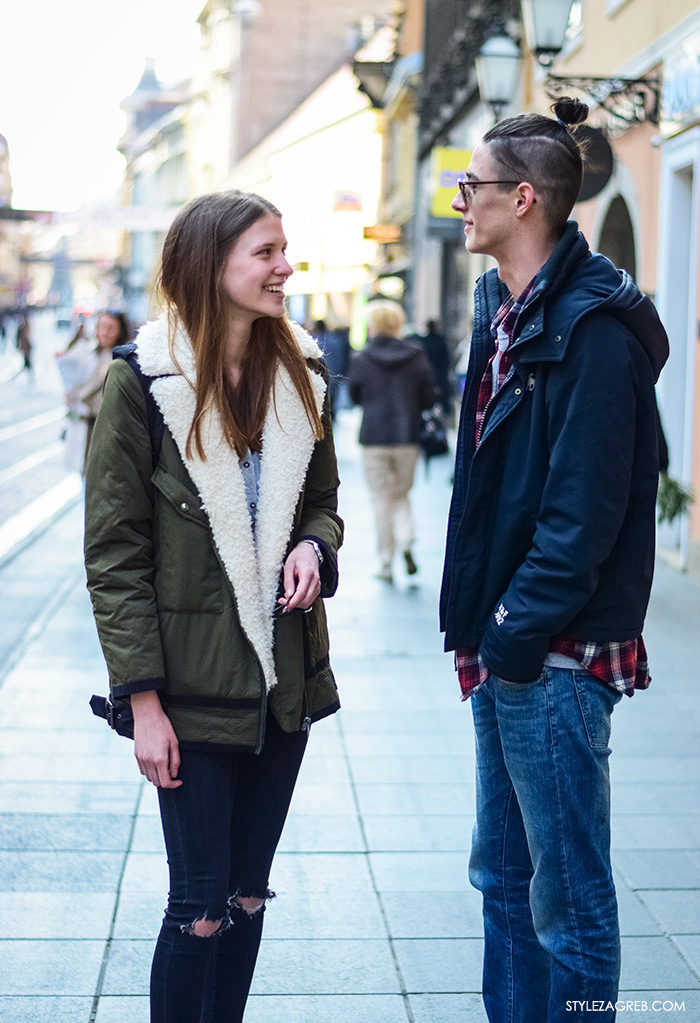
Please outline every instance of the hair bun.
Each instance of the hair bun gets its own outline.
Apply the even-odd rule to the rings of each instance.
[[[554,102],[551,108],[555,116],[562,122],[567,125],[575,125],[585,121],[589,113],[589,109],[588,105],[578,99],[569,97],[561,97]]]

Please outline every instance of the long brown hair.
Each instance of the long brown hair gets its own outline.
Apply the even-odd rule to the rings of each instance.
[[[274,404],[274,383],[278,364],[285,366],[299,395],[316,439],[322,439],[323,429],[306,362],[286,318],[262,317],[254,321],[241,369],[240,381],[235,389],[226,368],[227,321],[225,304],[222,297],[221,279],[231,250],[242,234],[263,216],[282,216],[273,204],[258,195],[232,190],[205,195],[192,201],[178,212],[165,239],[158,282],[168,313],[170,351],[175,361],[174,344],[178,321],[186,328],[194,351],[196,378],[193,384],[196,406],[186,445],[186,457],[192,457],[193,449],[201,459],[206,459],[201,433],[203,415],[213,406],[220,414],[225,441],[242,457],[247,450],[260,451],[262,431],[271,396]]]

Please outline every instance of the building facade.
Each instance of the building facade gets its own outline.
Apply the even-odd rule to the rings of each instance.
[[[250,0],[207,0],[198,19],[201,33],[201,68],[195,79],[190,122],[192,167],[189,171],[194,195],[220,188],[243,157],[286,120],[301,103],[346,62],[389,16],[392,0],[287,0],[282,11],[277,6]]]
[[[136,89],[120,103],[127,116],[126,128],[118,147],[126,161],[122,200],[125,207],[122,251],[117,266],[118,281],[124,306],[135,324],[148,319],[153,280],[166,231],[176,210],[190,197],[188,124],[192,98],[190,81],[184,81],[167,88],[159,81],[152,61],[148,61]]]
[[[383,147],[383,122],[381,114],[358,88],[358,82],[348,62],[332,75],[275,130],[241,160],[234,169],[226,185],[264,195],[280,209],[289,244],[288,255],[295,271],[285,287],[291,316],[302,323],[324,318],[331,327],[350,327],[352,339],[360,342],[364,327],[363,310],[369,294],[370,269],[377,261],[378,244],[367,230],[378,223]]]

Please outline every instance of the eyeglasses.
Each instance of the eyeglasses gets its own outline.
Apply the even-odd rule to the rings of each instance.
[[[461,178],[457,182],[462,199],[466,205],[471,203],[476,193],[476,188],[483,185],[504,184],[511,184],[513,185],[520,184],[520,181],[508,180],[497,180],[487,181],[477,180],[471,181]]]

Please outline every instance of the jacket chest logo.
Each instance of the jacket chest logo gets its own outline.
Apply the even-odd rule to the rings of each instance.
[[[509,613],[502,602],[499,606],[494,614],[495,621],[498,626],[501,626],[504,622]]]

